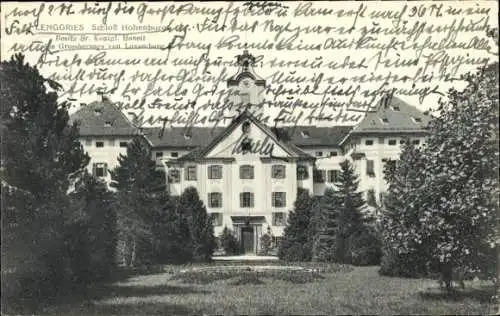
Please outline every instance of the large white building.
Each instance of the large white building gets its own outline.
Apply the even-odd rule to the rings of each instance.
[[[253,115],[252,106],[261,102],[260,93],[265,86],[265,80],[257,76],[252,68],[253,57],[245,51],[238,59],[240,67],[236,74],[227,80],[228,88],[235,90],[234,102],[248,104],[249,110],[243,110],[227,127],[193,127],[187,130],[183,127],[155,128],[143,128],[139,130],[107,99],[87,105],[74,114],[72,119],[80,122],[81,143],[92,159],[89,167],[94,175],[110,180],[108,171],[118,165],[117,156],[126,153],[126,145],[137,135],[144,137],[152,147],[153,157],[167,171],[170,194],[179,195],[188,187],[195,186],[213,219],[216,236],[226,226],[234,231],[247,253],[256,253],[260,248],[260,236],[269,231],[278,239],[282,236],[288,212],[292,209],[298,188],[304,188],[314,195],[322,195],[326,187],[333,185],[340,169],[340,162],[347,159],[353,163],[360,177],[360,190],[364,191],[368,199],[378,199],[386,187],[383,175],[384,160],[398,160],[402,143],[407,139],[417,144],[425,142],[427,117],[414,107],[396,98],[389,99],[375,112],[367,113],[364,119],[355,126],[334,126],[330,127],[300,126],[277,129],[263,124]]]

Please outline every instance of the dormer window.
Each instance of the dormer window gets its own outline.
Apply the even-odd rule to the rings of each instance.
[[[310,135],[308,131],[301,131],[301,134],[303,138],[310,138]]]
[[[102,110],[100,108],[96,108],[95,110],[94,108],[94,113],[96,116],[100,116],[102,114]]]
[[[186,140],[188,140],[192,138],[192,134],[189,132],[185,132],[187,133],[183,133],[185,134],[183,135]]]
[[[422,121],[422,119],[418,117],[413,117],[414,122],[417,123],[421,123]]]
[[[382,119],[381,117],[381,121],[385,124],[388,124],[389,122],[388,118],[383,117]]]
[[[106,121],[105,123],[105,127],[111,127],[112,125],[113,124],[109,121]]]
[[[400,110],[399,106],[393,106],[391,107],[393,111],[400,111]]]

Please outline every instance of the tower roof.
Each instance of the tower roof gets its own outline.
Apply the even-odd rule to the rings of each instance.
[[[241,80],[245,78],[250,78],[255,81],[255,85],[261,86],[265,86],[265,79],[264,79],[256,74],[253,68],[256,62],[256,58],[245,49],[242,54],[236,56],[237,60],[237,63],[239,67],[237,73],[232,76],[227,80],[228,86],[238,85]]]

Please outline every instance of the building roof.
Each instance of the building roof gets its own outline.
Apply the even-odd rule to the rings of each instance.
[[[425,132],[427,126],[430,120],[430,117],[423,114],[420,110],[396,97],[392,97],[391,99],[383,98],[377,110],[372,112],[368,112],[362,121],[352,129],[351,134],[387,133],[392,133]]]
[[[192,127],[188,129],[184,127],[169,127],[167,128],[155,127],[143,128],[143,132],[145,136],[154,147],[177,148],[193,148],[208,145],[215,137],[223,132],[228,127]],[[292,144],[299,147],[316,146],[326,146],[337,147],[353,127],[349,126],[318,127],[314,126],[296,126],[294,127],[281,127],[277,129],[268,127],[275,134],[279,140]]]
[[[153,147],[161,148],[162,147],[171,148],[169,147],[178,148],[192,148],[207,145],[219,134],[226,128],[224,127],[198,127],[194,126],[189,128],[183,127],[155,127],[143,128],[143,134]]]
[[[70,121],[79,123],[79,130],[80,136],[130,136],[138,134],[138,129],[130,121],[112,102],[105,98],[101,101],[95,101],[87,105],[83,106],[71,116]]]
[[[341,142],[348,134],[352,130],[352,126],[337,126],[327,127],[305,126],[297,126],[293,127],[285,127],[279,128],[275,131],[280,139],[285,139],[296,146],[302,147],[315,146],[319,146],[338,147]]]

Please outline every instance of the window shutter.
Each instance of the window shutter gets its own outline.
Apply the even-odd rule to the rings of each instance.
[[[92,175],[95,177],[97,172],[97,163],[93,163]]]
[[[106,177],[107,175],[107,163],[103,163],[103,176]]]
[[[252,193],[250,193],[250,207],[254,207],[254,194]]]
[[[244,201],[243,203],[244,199],[244,193],[240,193],[240,207],[244,207]]]

